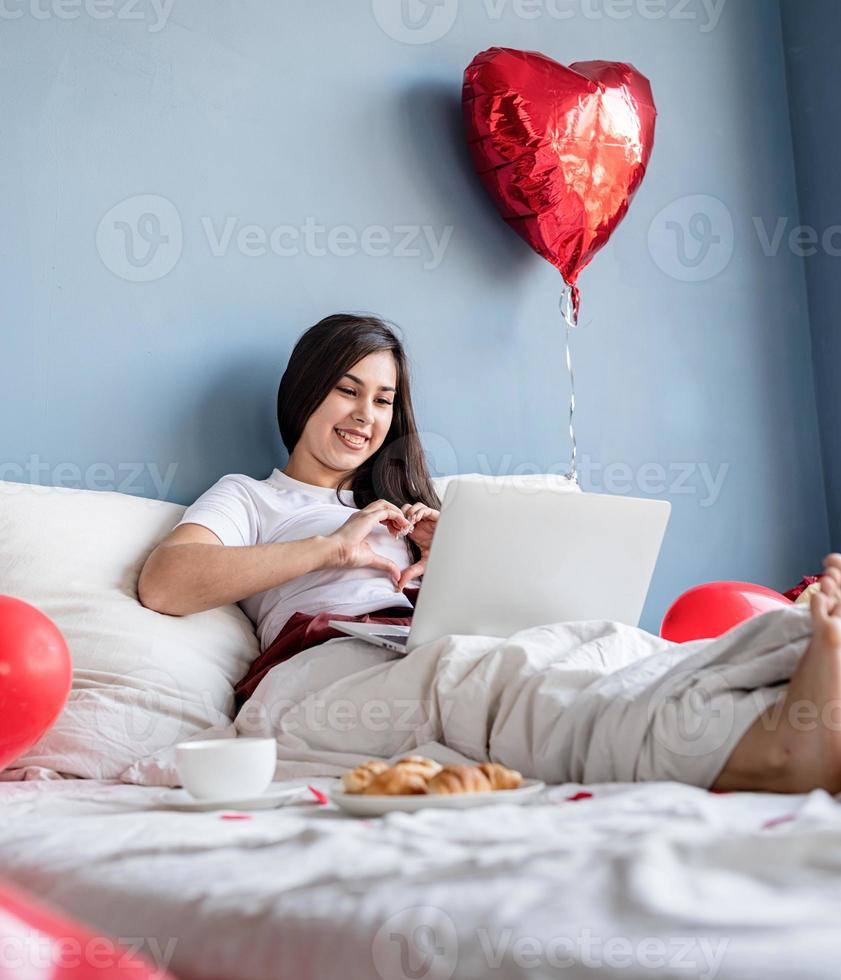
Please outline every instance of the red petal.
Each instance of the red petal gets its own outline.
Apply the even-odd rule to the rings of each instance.
[[[319,790],[309,784],[307,788],[312,792],[312,793],[319,804],[327,804],[328,800],[327,796]]]

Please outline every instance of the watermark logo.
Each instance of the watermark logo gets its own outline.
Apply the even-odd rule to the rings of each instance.
[[[354,226],[349,224],[326,225],[309,215],[301,224],[268,225],[244,222],[233,214],[216,220],[211,214],[200,217],[199,242],[203,241],[211,258],[224,259],[232,255],[247,258],[262,258],[273,255],[283,259],[299,256],[345,258],[356,256],[415,260],[426,272],[438,269],[444,260],[454,232],[454,225],[407,224]],[[142,194],[127,198],[110,209],[100,221],[96,235],[97,250],[106,268],[118,277],[131,282],[150,282],[159,280],[173,270],[182,255],[184,236],[180,214],[174,203],[159,195]]]
[[[431,906],[418,906],[405,909],[389,917],[376,932],[372,945],[372,957],[377,973],[382,980],[450,980],[456,969],[458,958],[458,940],[456,928],[451,917],[441,909]]]
[[[182,253],[183,235],[181,218],[174,204],[163,196],[143,194],[127,198],[110,209],[100,221],[96,236],[97,250],[105,266],[118,277],[131,282],[147,282],[161,279],[175,267]]]
[[[542,20],[560,23],[579,18],[589,21],[615,20],[624,21],[633,18],[648,21],[670,20],[692,22],[701,33],[709,33],[717,27],[727,0],[482,0],[470,6],[471,13],[485,16],[493,24],[507,18],[528,22]],[[432,43],[446,36],[455,23],[458,13],[458,0],[372,0],[372,9],[375,20],[384,33],[397,42],[416,45]]]
[[[416,45],[429,43],[439,40],[447,34],[455,22],[458,11],[458,0],[372,0],[372,12],[377,23],[386,35],[401,43]]]
[[[681,758],[699,758],[719,751],[731,736],[736,719],[735,695],[726,687],[726,680],[713,668],[708,668],[703,676],[695,667],[671,671],[649,690],[647,705],[650,731],[655,742],[669,754]]]
[[[733,215],[728,207],[719,199],[710,195],[696,194],[682,197],[672,202],[660,211],[652,221],[648,231],[648,249],[655,264],[670,277],[683,282],[699,282],[714,278],[726,269],[734,253],[735,240]],[[772,259],[788,255],[808,259],[817,256],[841,258],[841,224],[828,224],[821,227],[793,222],[789,216],[779,215],[775,217],[752,216],[750,228],[742,228],[743,239],[751,242],[754,235],[764,257]]]
[[[671,278],[684,282],[698,282],[715,278],[727,268],[733,256],[735,239],[733,221],[730,211],[718,198],[708,195],[689,195],[677,199],[661,210],[652,221],[648,233],[648,246],[650,254],[656,265]]]
[[[474,976],[492,977],[525,976],[528,971],[540,976],[571,968],[578,977],[580,969],[602,972],[630,969],[635,976],[657,971],[670,976],[686,975],[705,980],[714,980],[721,970],[729,944],[727,939],[699,936],[671,936],[601,935],[588,928],[565,935],[522,934],[508,927],[495,931],[480,927],[462,937],[463,949],[468,952]],[[431,906],[417,906],[405,909],[386,920],[376,933],[372,945],[373,963],[381,980],[450,980],[459,965],[465,970],[465,962],[459,963],[459,937],[452,917],[442,909]]]

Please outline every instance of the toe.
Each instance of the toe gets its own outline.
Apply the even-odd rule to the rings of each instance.
[[[823,625],[828,619],[827,604],[828,606],[828,596],[821,590],[817,590],[811,594],[810,603],[810,610],[813,620],[816,625]]]
[[[841,619],[837,616],[830,616],[825,623],[825,635],[827,643],[838,653],[841,653]]]
[[[833,568],[828,570],[820,580],[820,590],[827,598],[827,606],[826,611],[828,615],[833,616],[841,615],[841,572],[837,569]]]
[[[841,653],[841,616],[833,615],[833,609],[837,606],[837,602],[820,591],[816,591],[810,598],[810,609],[813,625],[813,634],[818,642]]]

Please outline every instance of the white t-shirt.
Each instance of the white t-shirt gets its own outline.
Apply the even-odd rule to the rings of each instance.
[[[207,527],[227,546],[246,546],[296,540],[333,533],[359,510],[354,504],[352,490],[341,490],[343,505],[337,498],[335,489],[315,486],[293,479],[276,468],[268,478],[260,480],[241,474],[225,475],[187,508],[178,524],[195,523]],[[387,571],[369,567],[345,569],[322,569],[299,576],[281,585],[242,600],[240,605],[255,625],[263,652],[268,647],[295,611],[311,614],[327,611],[348,615],[357,615],[396,606],[414,607],[402,592],[396,592]],[[384,524],[378,524],[366,539],[373,550],[393,561],[402,571],[412,563],[407,541],[393,537]]]

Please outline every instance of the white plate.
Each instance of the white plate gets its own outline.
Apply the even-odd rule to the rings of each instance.
[[[475,793],[399,795],[388,795],[376,796],[360,794],[348,794],[335,787],[329,793],[330,800],[349,813],[360,816],[378,816],[391,811],[403,811],[412,812],[426,808],[465,808],[483,805],[509,803],[518,803],[532,796],[545,788],[545,783],[536,779],[525,779],[519,788],[507,790],[497,790]]]
[[[307,786],[285,787],[281,788],[271,785],[264,793],[256,797],[240,798],[198,799],[192,796],[184,789],[169,789],[158,795],[158,802],[170,808],[188,811],[209,811],[219,809],[253,810],[274,808],[291,801],[307,791]]]

